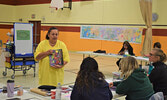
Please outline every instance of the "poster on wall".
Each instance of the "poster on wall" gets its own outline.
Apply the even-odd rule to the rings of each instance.
[[[142,41],[142,34],[143,28],[135,27],[123,27],[107,26],[100,26],[86,25],[88,26],[85,25],[81,26],[80,37],[80,38],[87,39],[105,40],[114,41],[120,41],[118,42],[128,41],[132,43],[141,43]]]

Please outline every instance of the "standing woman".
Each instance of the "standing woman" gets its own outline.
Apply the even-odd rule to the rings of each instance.
[[[46,40],[41,41],[36,49],[35,54],[35,60],[39,61],[39,83],[40,87],[39,88],[51,89],[56,87],[58,83],[59,83],[63,84],[64,78],[64,67],[69,61],[69,56],[68,51],[65,44],[62,41],[58,40],[58,38],[59,32],[57,28],[53,27],[51,27],[48,31],[47,35],[46,36]],[[61,65],[50,66],[49,59],[49,55],[51,55],[54,49],[55,50],[57,49],[62,49],[63,55],[63,59],[64,63],[65,64]]]
[[[135,55],[133,52],[133,48],[132,47],[128,41],[124,41],[123,45],[121,49],[118,53],[120,55]],[[121,59],[119,59],[116,63],[119,68],[120,69],[121,69],[119,65]]]
[[[96,60],[90,57],[88,57],[84,59],[80,67],[80,71],[78,73],[76,80],[71,96],[71,100],[111,100],[112,98],[112,94],[109,88],[109,84],[105,81],[104,76],[102,72],[99,72],[98,68],[98,64],[97,64]]]
[[[151,72],[149,76],[149,78],[151,82],[153,85],[154,91],[157,92],[163,92],[163,93],[166,97],[166,99],[164,100],[167,100],[167,65],[163,63],[165,62],[167,58],[166,59],[166,55],[161,49],[155,48],[153,49],[152,50],[149,55],[149,61],[153,63],[154,68]]]

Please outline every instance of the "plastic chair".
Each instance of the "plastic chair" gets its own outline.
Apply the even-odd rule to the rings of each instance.
[[[148,99],[151,100],[164,100],[164,97],[163,92],[158,92],[154,94]]]

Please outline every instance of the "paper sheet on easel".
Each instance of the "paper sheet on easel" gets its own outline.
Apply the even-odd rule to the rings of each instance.
[[[51,2],[50,7],[53,8],[59,8],[57,9],[62,8],[63,8],[64,4],[64,1],[62,0],[51,0]]]

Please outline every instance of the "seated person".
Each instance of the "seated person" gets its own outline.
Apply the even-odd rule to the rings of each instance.
[[[71,94],[71,100],[111,100],[112,98],[113,97],[111,92],[109,88],[109,84],[105,81],[104,76],[102,72],[99,72],[98,68],[98,64],[97,64],[96,60],[90,57],[86,57],[88,58],[85,58],[80,66],[80,69],[77,76],[75,84],[73,88],[73,90]]]
[[[143,68],[145,69],[147,74],[149,75],[154,67],[151,62],[150,64],[147,64],[149,65]],[[161,44],[159,42],[155,42],[153,46],[153,48],[157,48],[161,49]],[[143,56],[149,57],[151,55],[148,54],[146,55]]]
[[[135,55],[133,52],[133,48],[132,47],[128,41],[124,41],[123,45],[121,49],[118,54],[121,55]],[[121,59],[119,59],[116,63],[119,68],[120,71],[119,63]]]
[[[160,42],[155,42],[153,46],[153,48],[157,48],[161,49],[161,45]]]
[[[160,49],[155,48],[153,49],[152,49],[151,53],[150,51],[149,61],[153,63],[154,68],[151,72],[149,76],[149,78],[152,84],[153,84],[153,88],[155,92],[163,92],[164,95],[167,95],[167,65],[163,63],[165,62],[167,58],[166,59],[166,54]]]
[[[121,76],[123,76],[123,81],[121,82],[112,82],[110,83],[110,87],[115,86],[116,86],[116,93],[120,94],[124,94],[127,95],[126,98],[126,100],[147,100],[153,95],[154,91],[152,86],[149,80],[149,79],[145,73],[143,69],[140,69],[138,63],[134,57],[129,57],[131,56],[124,58],[123,57],[121,61],[120,60],[121,72],[122,70]]]
[[[161,49],[161,45],[160,42],[155,42],[153,46],[153,48],[157,48]],[[149,57],[149,54],[147,54],[143,56],[148,57]]]

